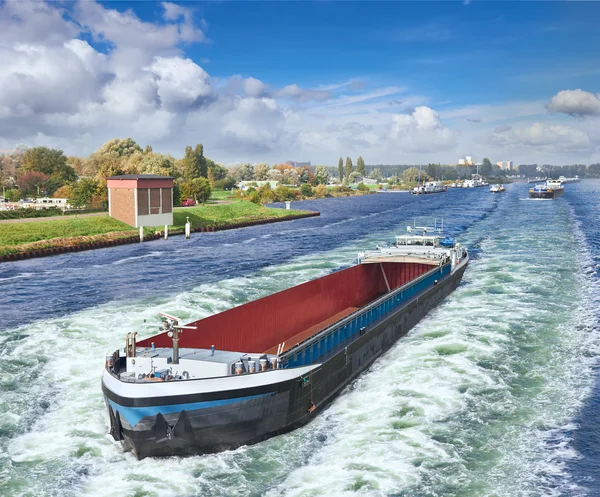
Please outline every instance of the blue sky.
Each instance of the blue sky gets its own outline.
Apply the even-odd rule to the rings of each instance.
[[[41,63],[21,47],[41,45],[48,56],[67,47],[78,56],[74,78],[89,78],[94,90],[83,91],[77,105],[66,111],[58,108],[44,114],[45,127],[23,122],[23,111],[0,112],[0,125],[12,130],[7,140],[54,141],[73,153],[89,153],[112,135],[98,118],[120,122],[111,131],[151,142],[168,152],[179,156],[187,140],[200,140],[218,161],[274,161],[311,159],[314,163],[332,163],[340,155],[361,154],[381,163],[454,162],[465,155],[528,162],[599,161],[600,53],[599,2],[473,2],[220,2],[201,3],[120,2],[44,4],[44,8],[0,3],[0,29],[4,26],[9,36],[0,36],[3,57],[23,57],[15,71]],[[46,84],[32,68],[28,89]],[[44,38],[33,30],[40,22],[55,31]],[[20,96],[13,87],[9,109]],[[155,123],[151,131],[142,122]]]
[[[474,1],[466,5],[461,2],[239,2],[183,3],[194,9],[197,16],[207,20],[209,43],[184,47],[185,54],[205,67],[215,77],[227,77],[233,74],[255,77],[273,85],[283,86],[291,83],[311,87],[357,78],[379,84],[408,86],[430,96],[438,103],[450,103],[462,105],[501,102],[507,99],[533,99],[551,95],[574,83],[594,91],[600,79],[600,28],[600,2],[500,2]],[[106,4],[121,10],[133,9],[142,19],[159,20],[161,15],[160,4],[123,2]]]

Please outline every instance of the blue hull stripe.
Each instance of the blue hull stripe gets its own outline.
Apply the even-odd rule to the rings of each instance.
[[[121,416],[133,427],[142,419],[147,416],[155,416],[159,413],[163,415],[184,411],[190,411],[207,408],[222,406],[254,399],[262,397],[266,395],[271,395],[271,393],[265,393],[246,397],[200,402],[159,406],[137,407],[124,407],[112,401],[105,396],[105,400],[112,407],[113,411],[118,411]]]

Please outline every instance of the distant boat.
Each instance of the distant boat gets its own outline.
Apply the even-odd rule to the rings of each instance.
[[[578,175],[574,176],[576,177],[568,178],[564,176],[560,176],[559,179],[563,184],[570,183],[576,183],[580,182],[580,179]]]
[[[529,198],[534,199],[556,199],[564,194],[564,187],[560,179],[556,180],[550,179],[544,184],[538,184],[533,187],[529,189]]]
[[[424,189],[423,193],[428,194],[444,192],[446,191],[446,187],[443,185],[442,181],[431,181],[425,183],[423,189]]]
[[[505,187],[504,189],[503,185],[496,184],[491,187],[490,190],[491,193],[500,193],[505,192]]]

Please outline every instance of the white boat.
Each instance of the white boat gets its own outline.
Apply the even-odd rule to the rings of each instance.
[[[424,191],[423,193],[427,194],[444,192],[447,190],[446,189],[443,184],[442,181],[429,181],[431,182],[426,182],[424,185]]]
[[[490,191],[492,193],[500,193],[505,192],[505,190],[503,186],[499,184],[498,184],[491,186]]]
[[[575,177],[569,178],[568,178],[564,176],[560,176],[558,180],[559,181],[563,184],[570,183],[576,183],[580,182],[580,179],[578,175],[575,175]]]

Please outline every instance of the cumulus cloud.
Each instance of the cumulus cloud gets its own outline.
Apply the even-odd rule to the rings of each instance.
[[[443,150],[452,150],[456,145],[456,134],[441,123],[438,113],[434,110],[425,106],[418,106],[409,114],[397,114],[393,115],[389,133],[391,139],[394,147],[413,152],[431,152]]]
[[[532,149],[554,151],[558,153],[573,151],[587,151],[595,148],[587,133],[581,130],[562,125],[554,125],[537,122],[525,127],[495,130],[492,136],[493,143],[502,147],[515,149],[525,147]]]
[[[266,84],[259,80],[252,77],[248,77],[244,82],[244,90],[247,95],[251,97],[262,97],[268,95],[268,88]]]
[[[564,90],[557,93],[545,107],[549,112],[566,114],[577,117],[594,116],[600,116],[600,93],[596,94],[578,89],[574,90]]]
[[[454,161],[456,144],[475,153],[460,132],[447,127],[454,118],[456,127],[489,114],[501,116],[497,109],[450,109],[443,113],[422,105],[428,101],[398,86],[374,87],[355,80],[307,89],[291,82],[278,89],[253,76],[212,78],[199,62],[184,55],[186,44],[206,41],[204,23],[198,27],[193,11],[186,6],[164,1],[161,19],[155,23],[140,20],[133,10],[118,11],[87,0],[76,5],[38,2],[3,2],[0,8],[0,148],[11,148],[17,143],[58,147],[70,154],[89,154],[109,138],[130,136],[142,144],[152,144],[154,149],[180,156],[186,145],[202,142],[209,157],[224,161],[277,161],[297,157],[335,165],[340,154],[363,155],[370,163],[405,162]],[[539,124],[521,128],[497,127],[484,146],[509,147],[515,151],[529,150],[564,151],[597,150],[598,136],[592,130]],[[520,112],[544,112],[543,103],[527,106],[520,102],[513,105]],[[577,121],[579,127],[588,121]]]

